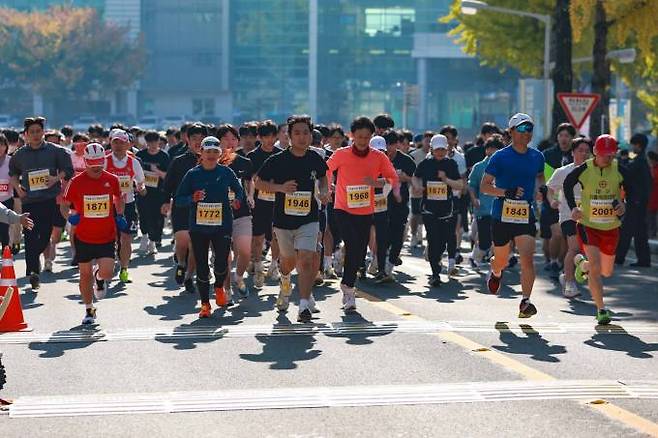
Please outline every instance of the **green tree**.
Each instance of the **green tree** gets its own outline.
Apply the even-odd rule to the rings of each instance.
[[[102,21],[95,9],[55,6],[47,10],[24,12],[0,7],[0,87],[20,87],[49,98],[85,99],[91,93],[129,85],[139,78],[143,68],[144,51],[141,41],[132,41],[127,37],[127,29]]]

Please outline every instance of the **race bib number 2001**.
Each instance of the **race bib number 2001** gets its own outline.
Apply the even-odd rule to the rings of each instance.
[[[616,214],[612,205],[613,200],[601,199],[595,200],[590,200],[590,220],[592,223],[603,224],[608,224],[614,222],[616,218]]]

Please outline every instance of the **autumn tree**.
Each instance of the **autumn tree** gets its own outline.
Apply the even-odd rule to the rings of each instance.
[[[571,0],[571,19],[574,30],[574,40],[579,41],[582,35],[581,30],[593,25],[594,29],[592,91],[601,94],[602,98],[592,114],[590,125],[590,135],[595,136],[602,132],[608,132],[609,126],[601,126],[602,115],[608,115],[611,80],[611,63],[605,56],[612,47],[635,47],[638,51],[638,60],[634,65],[634,74],[651,80],[656,58],[654,40],[658,35],[658,27],[654,24],[658,15],[658,2],[654,0]],[[649,119],[658,120],[658,105],[642,88],[639,92],[639,97],[650,106]],[[613,41],[608,38],[609,34]]]
[[[49,99],[83,99],[89,97],[90,93],[114,89],[134,83],[142,72],[144,50],[140,41],[131,41],[127,36],[127,29],[102,21],[95,9],[55,6],[47,10],[24,12],[0,7],[0,88],[15,89],[21,88]]]

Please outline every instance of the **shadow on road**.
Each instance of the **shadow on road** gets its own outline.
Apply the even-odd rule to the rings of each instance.
[[[609,325],[596,327],[597,334],[593,335],[589,340],[584,341],[585,345],[601,349],[623,352],[629,356],[634,358],[647,359],[655,357],[648,352],[658,351],[658,343],[648,343],[636,336],[632,335],[625,331],[621,325]]]
[[[506,353],[518,354],[530,356],[531,359],[538,361],[555,363],[561,361],[554,355],[564,354],[567,352],[566,347],[562,345],[552,345],[545,339],[529,324],[520,324],[520,326],[526,336],[519,336],[515,333],[511,332],[508,323],[504,322],[496,322],[495,327],[499,332],[499,339],[506,345],[500,346],[493,346],[491,347]]]
[[[327,333],[326,336],[332,338],[345,338],[348,345],[366,345],[374,343],[373,337],[379,337],[388,335],[394,332],[394,327],[389,330],[379,331],[370,333],[366,332],[352,333],[347,332],[334,334],[335,333]],[[346,314],[341,316],[344,323],[353,324],[360,324],[359,330],[367,330],[367,326],[376,327],[373,323],[365,318],[357,311],[352,313]]]
[[[85,348],[97,342],[97,340],[91,340],[87,342],[51,342],[53,343],[34,342],[29,344],[28,349],[36,351],[43,351],[39,355],[40,358],[57,358],[63,356],[67,350],[75,350]],[[66,330],[58,331],[53,333],[51,337],[56,338],[62,335],[68,335],[70,331],[82,331],[91,335],[100,331],[100,327],[96,324],[91,326],[85,325],[79,325]]]

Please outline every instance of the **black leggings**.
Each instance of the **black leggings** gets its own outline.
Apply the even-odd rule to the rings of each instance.
[[[491,222],[492,216],[484,216],[476,218],[477,225],[478,241],[478,245],[479,249],[485,252],[489,250],[492,244]]]
[[[362,264],[366,254],[370,233],[370,228],[373,222],[373,215],[353,215],[341,210],[333,210],[340,230],[341,236],[345,244],[345,260],[343,272],[343,277],[341,283],[349,287],[354,287],[357,270]]]
[[[29,203],[24,203],[22,209],[23,213],[29,213],[35,225],[31,231],[24,227],[23,232],[25,240],[25,251],[26,269],[27,275],[34,273],[40,274],[40,256],[49,245],[53,226],[54,212],[58,207],[54,198],[52,199]]]
[[[190,236],[192,245],[192,249],[196,260],[197,285],[202,303],[209,303],[209,265],[208,261],[210,244],[212,244],[215,254],[214,269],[215,283],[215,287],[222,287],[227,274],[228,264],[228,255],[231,244],[231,234],[226,235],[222,232],[208,233],[194,231],[190,231]]]
[[[427,234],[428,256],[433,275],[438,276],[441,271],[441,258],[447,246],[448,252],[448,258],[453,259],[456,255],[456,236],[455,232],[456,220],[455,216],[447,218],[438,218],[431,214],[423,214],[423,223]]]
[[[139,213],[139,224],[142,235],[148,235],[149,239],[154,242],[160,242],[162,238],[164,223],[164,217],[160,211],[160,207],[163,203],[160,194],[149,192],[145,197],[137,197],[137,205]]]
[[[402,248],[404,231],[407,219],[408,210],[406,210],[407,215],[403,215],[398,212],[389,211],[374,214],[374,219],[376,235],[378,272],[383,273],[385,269],[385,262],[388,254],[388,260],[394,264],[398,258]]]
[[[9,244],[9,224],[4,223],[0,223],[0,241],[3,248]],[[8,209],[13,210],[14,202],[14,198],[10,198],[5,201],[1,201]]]

